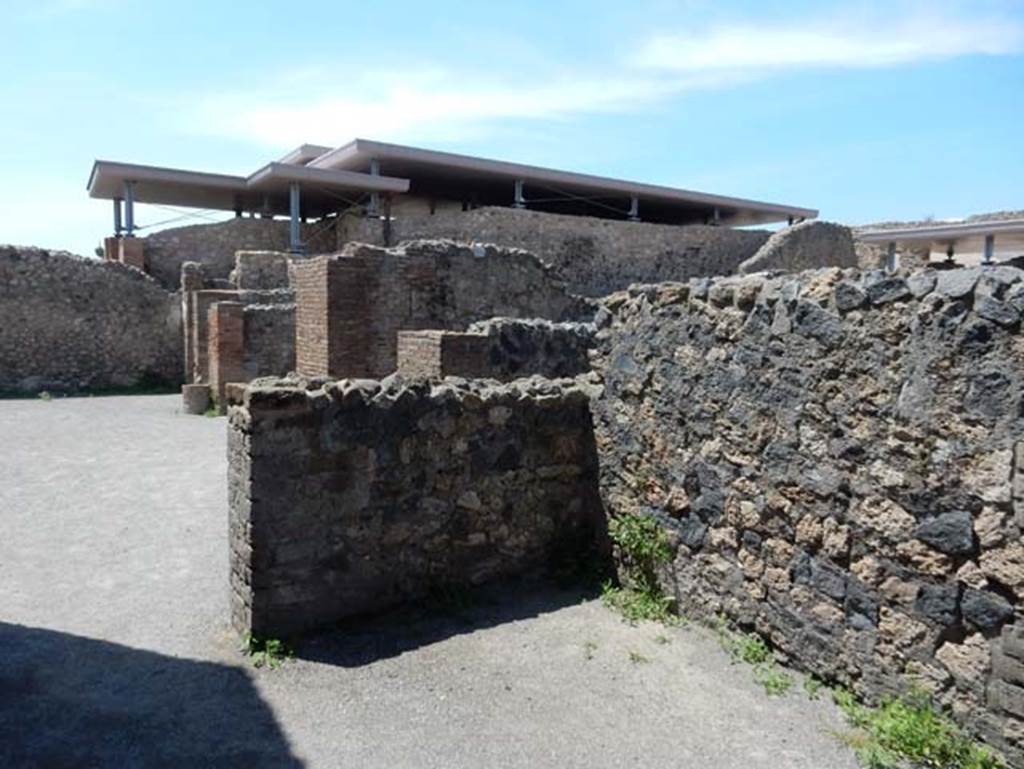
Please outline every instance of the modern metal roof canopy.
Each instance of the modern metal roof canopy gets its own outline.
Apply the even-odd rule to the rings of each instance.
[[[519,204],[532,208],[611,217],[616,214],[621,218],[632,214],[645,221],[680,223],[711,221],[740,225],[817,217],[817,210],[705,193],[515,163],[360,139],[356,139],[309,162],[310,167],[370,172],[376,167],[382,172],[411,179],[411,193],[444,197],[474,196],[475,203],[500,205]],[[517,191],[524,193],[521,200],[516,198]],[[640,205],[631,211],[634,199]]]
[[[212,209],[256,211],[273,215],[289,215],[289,185],[296,181],[303,186],[303,215],[315,217],[334,212],[343,207],[338,196],[377,192],[403,193],[409,190],[409,180],[338,170],[319,169],[285,162],[272,162],[246,177],[98,160],[94,164],[87,187],[90,197],[114,200],[125,198],[125,183],[132,183],[134,202],[162,204]]]

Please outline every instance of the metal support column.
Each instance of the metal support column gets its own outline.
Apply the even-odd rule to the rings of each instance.
[[[887,248],[886,261],[885,266],[887,270],[891,272],[897,270],[896,242],[889,242]]]
[[[134,181],[124,181],[124,224],[123,231],[128,237],[132,237],[135,229],[134,218]]]
[[[992,264],[994,255],[994,235],[989,234],[985,236],[984,243],[983,264],[988,265]]]
[[[628,215],[629,221],[637,222],[640,221],[639,212],[639,200],[638,195],[633,194],[631,197],[630,209]]]
[[[385,247],[390,247],[392,238],[392,222],[391,211],[392,197],[391,193],[385,193],[383,206],[384,210],[384,214],[382,218],[382,234]]]
[[[367,215],[371,217],[376,217],[380,215],[380,194],[377,192],[371,192],[367,211]],[[369,174],[372,176],[380,176],[380,167],[379,160],[375,159],[370,159]]]
[[[114,229],[114,237],[120,237],[123,228],[122,223],[122,198],[114,198],[113,201]]]
[[[298,182],[291,182],[289,186],[290,219],[289,238],[289,249],[291,253],[303,253],[303,248],[301,240],[300,215],[301,202],[300,195],[300,186]]]
[[[526,207],[526,201],[524,195],[524,181],[521,179],[516,179],[514,187],[514,199],[513,208],[522,209]]]
[[[719,208],[715,207],[713,210],[712,224],[715,226],[719,226],[721,217]]]

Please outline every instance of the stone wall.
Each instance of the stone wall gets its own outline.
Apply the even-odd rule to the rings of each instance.
[[[499,315],[567,320],[581,318],[592,312],[589,303],[569,293],[549,268],[532,255],[521,250],[486,246],[467,247],[444,241],[414,241],[389,250],[351,243],[338,255],[315,258],[292,263],[292,280],[296,295],[296,360],[298,372],[311,376],[383,377],[395,371],[397,364],[397,332],[421,329],[460,330],[473,322]]]
[[[697,225],[675,226],[555,214],[498,207],[486,207],[465,212],[446,210],[431,214],[396,215],[391,224],[391,243],[420,238],[443,238],[472,243],[488,243],[525,249],[554,267],[574,293],[595,298],[626,287],[632,283],[687,279],[693,276],[722,275],[734,272],[739,264],[753,255],[769,238],[770,232]],[[351,241],[384,245],[382,223],[377,220],[346,217],[338,228],[339,245]]]
[[[289,269],[291,257],[288,253],[273,251],[238,251],[235,255],[235,265],[228,278],[230,283],[239,289],[251,289],[260,290],[284,288],[290,288]]]
[[[768,280],[759,276],[644,287],[608,298],[598,316],[599,346],[595,359],[605,392],[593,405],[603,496],[609,514],[651,513],[670,532],[677,555],[660,577],[686,616],[709,617],[719,613],[762,634],[797,667],[852,686],[869,700],[913,685],[925,687],[965,725],[1018,762],[1024,760],[1024,457],[1024,341],[1019,330],[1024,303],[1024,272],[1003,268],[891,275],[833,269]]]
[[[594,341],[594,325],[589,323],[557,323],[534,319],[495,318],[473,324],[466,333],[436,330],[404,331],[398,333],[397,372],[403,376],[438,379],[448,376],[487,378],[503,381],[532,376],[540,376],[553,379],[572,377],[589,371],[588,352]]]
[[[210,383],[209,361],[210,332],[208,326],[211,310],[217,303],[228,302],[246,306],[252,305],[285,307],[282,318],[286,326],[277,333],[270,329],[265,329],[252,338],[254,342],[267,336],[271,348],[267,353],[267,365],[275,365],[274,361],[283,359],[287,355],[294,361],[294,342],[289,352],[282,349],[282,334],[294,331],[294,293],[289,289],[247,290],[223,289],[203,289],[199,290],[183,290],[182,304],[186,378],[189,383]],[[270,369],[261,371],[260,375],[284,374],[292,369]],[[261,350],[251,349],[246,352],[250,360],[260,360]],[[243,361],[238,366],[245,366]]]
[[[569,382],[524,379],[513,385],[488,386],[452,380],[432,388],[422,385],[405,387],[396,381],[342,380],[311,391],[296,383],[253,383],[229,415],[229,474],[232,619],[239,632],[281,637],[423,596],[431,590],[474,584],[539,568],[588,546],[601,525],[587,397]]]
[[[137,386],[174,386],[182,381],[181,313],[178,295],[168,291],[136,269],[119,264],[33,248],[0,246],[0,391],[35,392],[42,390],[70,391]]]
[[[552,379],[577,376],[590,370],[588,354],[594,343],[595,326],[591,323],[569,322],[559,323],[541,319],[493,318],[472,324],[467,330],[471,333],[484,334],[488,340],[487,357],[489,376],[501,380],[508,380],[519,377],[539,375]]]
[[[770,271],[797,272],[801,270],[822,267],[855,267],[859,264],[852,233],[848,227],[834,223],[814,220],[803,222],[783,229],[771,235],[767,242],[750,258],[742,262],[735,271],[740,274]]]
[[[245,307],[243,328],[244,368],[246,375],[245,381],[267,376],[283,376],[295,370],[295,304],[254,304]]]
[[[226,281],[235,266],[235,251],[262,251],[287,252],[289,245],[289,222],[285,220],[250,218],[244,217],[211,224],[200,224],[161,230],[145,236],[143,246],[146,269],[159,283],[169,288],[176,288],[179,283],[182,265],[188,261],[200,263],[208,280],[215,281]],[[302,224],[302,235],[309,254],[334,252],[336,242],[335,225],[332,221]]]

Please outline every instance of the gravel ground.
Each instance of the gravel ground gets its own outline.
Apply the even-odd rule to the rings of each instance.
[[[180,415],[175,396],[126,396],[0,402],[0,766],[21,767],[234,767],[623,767],[854,768],[854,759],[829,733],[842,728],[837,712],[826,700],[810,701],[799,688],[785,698],[770,698],[752,682],[749,668],[733,665],[705,630],[626,625],[590,596],[527,582],[496,586],[459,611],[411,609],[308,639],[298,647],[296,657],[274,670],[253,668],[227,625],[224,420]]]

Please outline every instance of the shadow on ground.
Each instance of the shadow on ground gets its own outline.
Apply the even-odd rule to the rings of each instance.
[[[300,767],[270,710],[261,700],[244,670],[212,663],[176,658],[64,633],[0,622],[0,767],[40,767]]]
[[[332,628],[303,638],[296,644],[295,656],[301,659],[344,667],[357,667],[405,653],[458,635],[538,616],[597,597],[599,591],[595,586],[578,584],[562,585],[541,578],[524,578],[488,584],[470,591],[453,590],[437,592],[417,603],[411,603],[381,615],[347,620]]]

